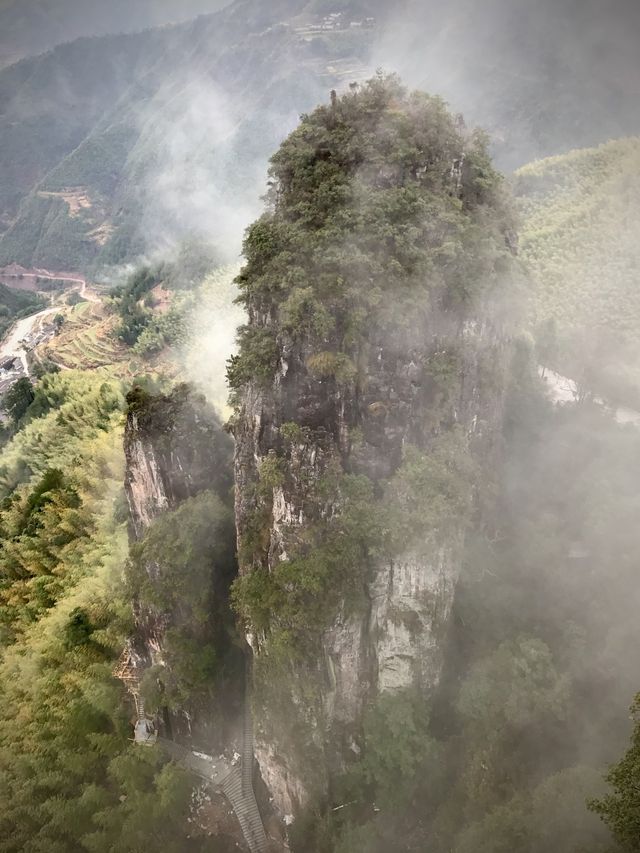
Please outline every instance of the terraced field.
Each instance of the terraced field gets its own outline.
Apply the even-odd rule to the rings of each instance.
[[[144,374],[160,374],[168,378],[177,376],[178,367],[165,352],[151,359],[135,355],[130,348],[118,340],[116,330],[120,321],[117,315],[111,313],[103,303],[86,301],[73,306],[62,307],[60,313],[66,318],[60,334],[36,350],[36,359],[51,360],[64,370],[93,370],[127,381]]]
[[[47,358],[58,364],[61,368],[82,370],[115,367],[118,374],[125,376],[134,374],[137,370],[139,360],[132,357],[131,351],[123,344],[118,341],[114,333],[118,319],[109,314],[102,304],[89,302],[82,302],[75,306],[65,308],[61,312],[65,318],[61,333],[37,353],[42,358]]]

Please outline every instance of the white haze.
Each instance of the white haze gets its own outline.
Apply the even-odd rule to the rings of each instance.
[[[226,417],[230,413],[227,402],[226,363],[235,350],[237,330],[245,318],[244,311],[233,303],[238,291],[233,281],[238,272],[244,234],[249,225],[260,215],[267,178],[267,159],[244,159],[241,155],[243,125],[254,106],[226,92],[212,80],[196,73],[189,83],[167,99],[164,91],[141,118],[141,142],[153,137],[155,159],[145,172],[145,193],[150,202],[144,205],[141,223],[147,261],[175,261],[184,240],[192,240],[209,245],[223,266],[208,277],[197,290],[198,308],[192,318],[188,344],[179,355],[184,376],[199,386],[213,405]],[[265,117],[264,136],[281,141],[296,125],[299,117],[296,111],[285,107],[282,112]]]
[[[472,124],[481,124],[492,132],[501,168],[510,169],[536,157],[564,151],[578,144],[593,144],[640,127],[640,117],[628,113],[625,104],[640,103],[640,70],[637,32],[614,19],[606,22],[606,4],[588,0],[581,7],[563,0],[555,10],[553,0],[531,3],[520,0],[493,0],[480,4],[473,0],[422,0],[402,9],[379,36],[371,64],[400,72],[407,84],[442,96]],[[196,237],[211,243],[226,266],[209,276],[198,291],[198,305],[181,358],[184,377],[197,383],[220,412],[228,413],[224,366],[235,348],[236,330],[245,318],[242,309],[233,302],[238,293],[234,283],[244,230],[262,212],[267,172],[267,157],[242,157],[247,118],[260,106],[253,93],[234,94],[201,69],[186,73],[172,89],[161,91],[140,117],[141,150],[154,150],[154,162],[145,164],[145,194],[141,226],[149,258],[174,258],[183,239]],[[611,673],[614,683],[607,697],[588,697],[611,711],[612,745],[602,746],[591,738],[589,708],[585,708],[585,732],[579,746],[584,760],[614,760],[625,739],[625,707],[637,685],[637,656],[626,652],[640,642],[637,619],[638,595],[621,583],[610,585],[606,560],[595,565],[589,577],[559,575],[554,563],[540,582],[541,615],[552,605],[565,607],[573,619],[570,606],[587,587],[606,604],[577,614],[602,642],[597,664]],[[292,130],[306,104],[287,104],[266,114],[260,132],[275,144]],[[555,431],[544,452],[562,466],[571,432]],[[513,573],[514,589],[527,569],[526,553],[533,545],[526,529],[522,534],[523,565]],[[571,668],[588,665],[577,652]],[[541,502],[547,497],[543,487],[537,483]],[[541,515],[550,510],[531,504]],[[577,518],[576,527],[581,531],[585,519]],[[612,524],[611,537],[620,532]]]
[[[570,149],[578,138],[589,144],[624,131],[634,118],[618,112],[620,104],[606,94],[623,88],[623,95],[640,100],[640,69],[634,25],[640,19],[626,8],[625,19],[607,19],[601,3],[592,0],[576,5],[575,0],[526,2],[522,0],[488,0],[480,5],[473,0],[411,0],[388,13],[374,46],[371,65],[399,72],[408,85],[444,96],[454,111],[462,112],[470,125],[481,124],[491,132],[500,167],[509,169],[538,156]],[[174,258],[184,239],[195,237],[212,245],[224,265],[239,261],[244,230],[262,211],[261,196],[266,188],[267,156],[244,156],[247,118],[260,109],[262,137],[273,141],[273,149],[294,127],[306,104],[286,103],[265,111],[257,91],[232,92],[207,69],[188,67],[188,61],[176,81],[160,90],[140,116],[140,149],[154,151],[154,161],[145,165],[145,196],[141,224],[148,259]],[[214,323],[222,307],[213,309],[210,333],[197,332],[198,348],[216,352],[212,361],[221,366],[231,351],[233,338],[226,320],[219,326]],[[280,56],[280,78],[295,70],[286,56]],[[572,103],[577,94],[586,97],[592,92],[593,107]],[[621,8],[627,0],[613,0]]]
[[[151,134],[160,143],[146,179],[148,203],[144,208],[142,227],[149,255],[165,255],[174,252],[181,239],[189,236],[211,241],[226,263],[239,257],[243,231],[258,214],[260,207],[260,192],[265,180],[266,163],[251,163],[253,175],[243,184],[232,179],[237,165],[237,137],[243,115],[242,106],[210,81],[195,79],[166,103],[152,106],[152,117],[146,118],[140,140]]]
[[[236,334],[238,326],[246,319],[242,308],[234,303],[238,293],[234,280],[240,268],[236,265],[221,268],[207,277],[198,291],[198,306],[192,319],[189,340],[180,353],[180,360],[186,377],[201,388],[209,400],[224,417],[231,413],[228,406],[228,391],[225,378],[227,360],[236,350]]]
[[[606,141],[610,137],[640,132],[640,5],[633,0],[483,0],[411,0],[389,20],[375,49],[375,64],[398,71],[409,85],[443,96],[455,111],[463,113],[468,123],[484,127],[491,133],[500,166],[509,170],[536,158]]]

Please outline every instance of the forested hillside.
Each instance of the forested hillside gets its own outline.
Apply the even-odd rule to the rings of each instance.
[[[640,349],[640,293],[638,289],[640,198],[640,139],[630,138],[609,143],[596,149],[581,150],[531,164],[516,172],[514,186],[522,217],[521,254],[535,281],[530,317],[541,346],[541,357],[545,364],[580,379],[583,373],[592,387],[617,404],[624,402],[637,406],[640,399],[640,377],[637,366]]]
[[[95,36],[132,31],[191,18],[198,15],[212,12],[228,4],[225,0],[138,0],[134,3],[125,3],[120,0],[112,0],[108,3],[83,0],[3,0],[0,4],[0,67],[11,64],[27,56],[32,56],[82,36]]]
[[[129,261],[149,250],[165,249],[193,232],[200,236],[217,234],[220,248],[237,252],[241,218],[256,200],[256,184],[269,151],[300,108],[312,103],[319,83],[304,57],[305,50],[290,33],[277,31],[254,35],[236,20],[227,22],[212,18],[203,23],[127,37],[81,41],[0,74],[0,86],[13,93],[7,104],[2,174],[6,183],[2,197],[6,232],[0,243],[0,262],[80,269]],[[300,53],[301,67],[275,64],[274,56],[292,50]],[[53,97],[42,101],[42,87],[33,83],[34,73],[49,81]],[[250,63],[230,62],[237,51],[251,53]],[[26,85],[20,86],[16,78],[24,73]],[[32,101],[32,116],[23,117]],[[86,62],[89,74],[78,73]]]
[[[535,294],[536,322],[543,322],[553,317],[563,328],[577,327],[604,328],[632,343],[637,343],[640,332],[640,297],[637,286],[637,273],[640,262],[640,246],[637,239],[637,223],[640,216],[640,139],[632,138],[609,143],[597,149],[581,150],[532,164],[518,171],[515,177],[515,192],[520,200],[523,219],[521,247],[523,257],[539,284]]]
[[[83,269],[121,264],[148,252],[165,252],[188,233],[215,235],[220,247],[235,259],[240,231],[259,209],[258,195],[268,157],[303,113],[331,88],[342,89],[377,66],[400,67],[421,86],[446,96],[455,111],[463,109],[473,122],[490,128],[499,165],[509,168],[539,156],[637,131],[638,93],[624,81],[627,70],[636,70],[637,54],[627,49],[616,52],[616,63],[603,62],[621,31],[630,39],[640,26],[633,4],[616,0],[618,13],[594,31],[591,6],[578,9],[572,0],[511,10],[496,0],[485,9],[468,3],[390,6],[376,2],[313,3],[295,0],[266,4],[253,0],[239,0],[230,7],[192,23],[126,36],[84,39],[0,72],[0,262]],[[575,71],[570,55],[581,32],[593,51]],[[584,80],[589,80],[590,116],[583,120]],[[560,74],[562,87],[552,83]]]
[[[102,381],[93,373],[68,372],[44,377],[14,439],[3,449],[0,469],[2,553],[0,557],[0,635],[3,651],[0,673],[0,779],[0,851],[49,850],[132,851],[156,844],[176,853],[206,849],[187,824],[193,786],[185,774],[153,751],[133,749],[129,741],[129,712],[122,687],[111,674],[132,624],[131,589],[122,574],[127,557],[127,508],[124,494],[123,389],[119,381]],[[206,528],[216,540],[210,510],[219,499],[210,493],[153,529],[144,548],[157,547],[168,535],[175,548],[173,525],[179,524],[183,555],[189,555],[189,570],[196,571],[194,549],[200,549],[201,571],[206,573],[210,541],[202,536]],[[190,392],[183,390],[173,405],[187,405]],[[214,414],[210,413],[212,431],[220,430]],[[228,489],[220,497],[228,501]]]
[[[147,36],[111,37],[103,40],[85,39],[61,47],[41,57],[12,66],[0,73],[1,146],[0,151],[0,203],[4,228],[13,217],[23,197],[86,138],[102,115],[111,109],[131,84],[135,69],[139,64],[144,67],[154,55],[154,37]]]

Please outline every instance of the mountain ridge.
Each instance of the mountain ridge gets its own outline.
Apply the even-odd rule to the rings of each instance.
[[[110,0],[109,4],[93,2],[89,0],[56,0],[56,9],[46,0],[1,0],[0,10],[0,68],[10,65],[26,57],[39,54],[59,45],[83,36],[94,36],[136,31],[191,18],[198,14],[215,11],[227,4],[229,0],[162,0],[137,0],[134,4],[116,0]]]
[[[553,151],[604,141],[613,128],[640,133],[640,94],[615,65],[594,61],[592,109],[602,120],[587,122],[582,110],[584,80],[562,59],[558,35],[547,40],[544,17],[530,9],[533,36],[524,44],[525,70],[510,91],[505,88],[520,59],[507,36],[518,46],[529,31],[514,13],[507,17],[506,34],[493,31],[505,0],[494,0],[484,21],[462,0],[450,7],[429,6],[431,18],[407,5],[407,24],[399,28],[400,12],[378,3],[331,3],[331,8],[344,9],[345,19],[322,24],[330,4],[291,0],[265,5],[252,0],[238,0],[226,8],[193,21],[125,36],[74,42],[0,73],[0,263],[53,266],[74,264],[84,270],[119,265],[170,247],[174,236],[188,231],[207,232],[234,256],[239,250],[239,237],[257,209],[268,157],[303,113],[333,88],[342,89],[371,75],[372,66],[408,66],[410,82],[416,73],[458,109],[502,139],[493,147],[500,166],[507,169]],[[576,14],[571,0],[563,0],[556,16],[561,23],[575,13],[575,39],[592,31],[588,13]],[[63,200],[37,194],[84,188],[90,204],[74,214]],[[496,62],[488,69],[480,35],[474,36],[474,28],[491,36]],[[365,11],[373,13],[378,26],[367,30],[349,24]],[[621,22],[607,23],[594,52],[603,51]],[[635,31],[636,15],[627,13],[629,35]],[[53,96],[48,104],[42,100],[48,82]],[[182,91],[181,100],[171,101],[170,90]],[[299,24],[315,20],[311,34]],[[422,41],[407,39],[407,28]],[[20,90],[19,108],[11,97]]]

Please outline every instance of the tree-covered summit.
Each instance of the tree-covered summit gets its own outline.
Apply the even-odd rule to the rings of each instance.
[[[234,389],[253,378],[271,378],[276,368],[275,338],[280,331],[312,347],[310,369],[322,375],[344,376],[353,372],[349,361],[364,338],[371,338],[373,316],[381,332],[422,333],[425,313],[474,304],[500,284],[511,267],[513,241],[511,220],[500,175],[493,169],[483,133],[467,131],[461,119],[451,114],[441,99],[405,89],[396,77],[379,74],[362,87],[353,85],[350,92],[306,115],[272,160],[266,213],[249,229],[245,243],[246,265],[240,277],[241,299],[249,311],[250,323],[241,330],[241,355],[231,364],[230,379]]]
[[[236,507],[240,576],[234,587],[234,603],[254,649],[253,681],[261,728],[258,749],[278,754],[277,782],[270,783],[278,809],[295,815],[327,797],[342,769],[348,740],[365,750],[365,707],[414,690],[426,708],[442,672],[442,639],[447,632],[466,534],[472,526],[500,425],[512,325],[504,309],[517,289],[512,220],[501,177],[492,166],[483,134],[470,132],[439,98],[407,90],[396,77],[380,74],[306,115],[272,160],[266,211],[248,231],[245,246],[246,264],[237,281],[249,321],[240,329],[240,350],[228,369],[237,409],[231,426],[236,440]]]

